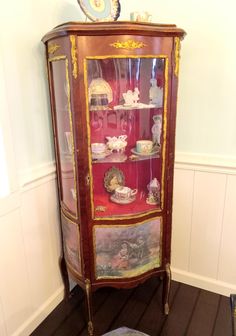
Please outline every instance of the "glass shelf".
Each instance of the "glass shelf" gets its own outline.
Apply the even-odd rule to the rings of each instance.
[[[137,155],[130,153],[130,155],[116,153],[113,153],[108,156],[102,159],[92,159],[93,164],[106,163],[122,163],[126,164],[127,163],[131,163],[146,160],[160,159],[160,154],[157,153],[153,155]]]
[[[98,108],[90,109],[90,113],[94,112],[95,111],[119,111],[123,110],[126,111],[130,111],[148,109],[160,109],[160,107],[152,105],[144,104],[143,104],[138,107],[139,106],[126,106],[120,105],[112,107],[108,108],[110,107]]]

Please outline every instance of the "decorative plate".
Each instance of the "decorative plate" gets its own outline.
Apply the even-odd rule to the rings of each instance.
[[[87,17],[93,21],[113,21],[117,20],[120,14],[120,4],[119,0],[78,0],[78,2],[81,8]]]
[[[106,171],[104,178],[104,186],[106,190],[110,193],[113,193],[117,187],[124,186],[125,182],[125,178],[123,172],[117,168],[115,167],[113,167]]]

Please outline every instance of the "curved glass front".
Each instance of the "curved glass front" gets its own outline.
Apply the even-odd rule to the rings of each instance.
[[[88,129],[90,145],[89,149],[91,181],[91,194],[93,214],[94,219],[105,218],[130,217],[134,215],[140,215],[162,209],[163,203],[164,173],[163,168],[165,153],[166,115],[167,76],[168,66],[166,57],[143,57],[131,56],[123,58],[117,56],[104,58],[87,58],[85,71],[87,75],[86,79],[89,129]]]
[[[72,125],[72,118],[70,104],[70,87],[68,71],[68,59],[51,60],[51,73],[53,80],[54,88],[53,86],[53,91],[55,107],[55,125],[57,133],[58,149],[58,157],[61,180],[61,199],[64,209],[68,210],[77,216],[77,209],[76,180],[74,160],[74,145]]]

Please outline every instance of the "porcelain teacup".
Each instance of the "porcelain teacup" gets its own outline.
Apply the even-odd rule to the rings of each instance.
[[[118,200],[128,200],[132,197],[136,195],[138,190],[137,189],[133,189],[133,190],[130,188],[125,186],[121,186],[115,189],[115,198]]]
[[[152,152],[153,146],[153,142],[150,140],[140,140],[136,141],[136,149],[137,153],[144,154],[150,154]]]
[[[145,11],[140,11],[142,12],[135,11],[137,12],[131,12],[130,15],[130,20],[132,21],[147,22],[151,22],[152,18],[152,15]]]
[[[105,152],[107,147],[105,143],[92,143],[91,146],[92,153],[97,154],[101,154]]]

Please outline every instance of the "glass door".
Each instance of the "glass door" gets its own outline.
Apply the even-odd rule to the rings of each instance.
[[[163,57],[138,57],[134,56],[124,57],[93,58],[87,58],[85,65],[87,97],[87,111],[88,125],[91,186],[91,194],[93,214],[94,218],[106,218],[129,217],[141,215],[161,209],[163,204],[164,172],[163,168],[165,154],[166,120],[167,72],[167,59]]]

